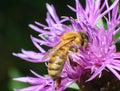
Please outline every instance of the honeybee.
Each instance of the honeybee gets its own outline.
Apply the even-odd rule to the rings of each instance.
[[[83,32],[79,32],[72,31],[65,33],[61,36],[61,38],[60,42],[47,53],[43,58],[43,60],[50,58],[49,59],[49,61],[47,66],[48,68],[48,73],[52,78],[55,82],[56,80],[56,89],[58,89],[60,85],[61,81],[60,79],[60,75],[64,66],[65,62],[67,59],[69,55],[69,51],[76,52],[77,52],[77,51],[79,47],[86,48],[88,44],[88,39],[87,35]]]

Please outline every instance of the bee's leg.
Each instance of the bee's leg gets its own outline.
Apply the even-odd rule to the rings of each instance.
[[[56,80],[56,85],[55,90],[58,90],[61,84],[61,77],[58,77]]]
[[[69,51],[71,51],[77,53],[79,48],[79,46],[73,41],[74,42],[70,45],[69,46]]]

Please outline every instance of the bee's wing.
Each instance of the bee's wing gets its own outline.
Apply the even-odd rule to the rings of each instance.
[[[47,54],[45,54],[45,56],[41,59],[44,60],[49,59],[51,55],[52,55],[59,49],[63,46],[71,41],[72,40],[66,40],[59,42],[56,46],[49,50]]]

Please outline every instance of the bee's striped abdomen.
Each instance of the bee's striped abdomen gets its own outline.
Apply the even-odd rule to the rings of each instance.
[[[48,73],[53,79],[54,80],[55,80],[59,77],[64,65],[64,61],[65,63],[67,53],[63,53],[66,52],[61,49],[58,50],[58,51],[54,53],[55,54],[51,56],[50,59],[49,63],[48,64]]]

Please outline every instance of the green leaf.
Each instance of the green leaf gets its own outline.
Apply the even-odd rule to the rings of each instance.
[[[9,71],[10,80],[9,83],[9,87],[10,91],[13,91],[13,89],[18,89],[23,88],[29,86],[27,84],[19,82],[13,80],[13,78],[20,77],[22,76],[22,74],[19,70],[15,68],[11,68]]]
[[[74,89],[79,90],[79,88],[77,84],[75,83],[74,83],[68,87]]]

